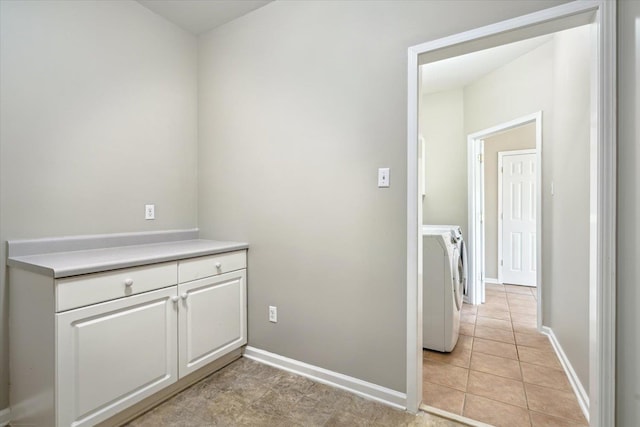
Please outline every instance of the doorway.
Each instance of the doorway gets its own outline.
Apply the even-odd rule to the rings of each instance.
[[[613,421],[614,398],[615,310],[614,300],[615,231],[615,3],[602,1],[575,2],[414,47],[409,49],[408,120],[408,209],[407,242],[407,408],[415,412],[420,404],[421,388],[421,339],[420,328],[421,306],[418,259],[420,248],[418,233],[420,222],[418,218],[419,206],[417,170],[417,114],[418,64],[430,57],[450,57],[585,24],[595,22],[594,39],[598,54],[593,64],[594,76],[592,90],[593,119],[591,139],[592,143],[590,169],[591,179],[589,276],[590,298],[590,362],[589,386],[591,401],[589,412],[592,425],[611,425]]]
[[[538,328],[542,326],[541,302],[542,298],[541,284],[542,242],[542,155],[543,111],[539,111],[478,131],[467,136],[468,162],[468,216],[469,230],[468,234],[470,303],[475,304],[485,303],[486,284],[523,284],[503,279],[503,273],[505,265],[502,252],[505,245],[502,230],[504,211],[499,205],[502,195],[502,176],[499,153],[517,149],[530,148],[529,153],[534,156],[533,187],[528,193],[533,199],[527,204],[534,234],[534,240],[528,239],[529,251],[529,278],[529,285],[537,288],[533,292],[537,300],[537,310]]]

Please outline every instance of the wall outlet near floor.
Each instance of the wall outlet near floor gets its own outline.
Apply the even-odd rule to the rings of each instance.
[[[145,207],[145,220],[154,220],[155,218],[155,205],[153,204],[146,204]]]
[[[277,307],[275,306],[269,306],[269,321],[275,323],[277,323]]]

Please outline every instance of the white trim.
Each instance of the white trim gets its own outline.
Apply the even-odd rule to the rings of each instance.
[[[467,136],[467,161],[468,179],[467,185],[468,207],[467,259],[468,283],[468,291],[470,303],[476,305],[484,302],[483,276],[484,258],[484,229],[482,217],[484,210],[484,161],[478,161],[479,157],[484,157],[484,142],[480,133]]]
[[[402,410],[406,410],[406,394],[352,377],[299,361],[266,351],[249,346],[244,349],[244,356],[252,360],[311,379],[318,382],[342,389],[368,399],[380,402]]]
[[[423,404],[421,404],[420,409],[425,412],[436,415],[440,417],[452,420],[462,424],[466,426],[477,427],[494,427],[494,426],[469,418],[431,406]]]
[[[595,91],[595,98],[591,100],[593,119],[591,141],[591,211],[590,292],[589,328],[590,332],[590,418],[593,426],[609,426],[615,424],[616,299],[616,168],[617,120],[616,106],[617,100],[616,31],[616,1],[602,1],[597,17],[598,26],[594,32],[594,37],[598,42],[597,58],[593,62],[596,77],[592,84],[599,88]]]
[[[420,214],[421,210],[422,199],[418,193],[418,164],[417,141],[418,135],[419,79],[418,59],[421,49],[409,48],[408,55],[408,130],[407,153],[407,214],[408,218],[407,225],[407,326],[406,353],[407,357],[406,386],[406,402],[407,410],[412,413],[417,413],[422,399],[422,309],[422,292],[419,257],[422,251],[421,227],[422,219]]]
[[[552,329],[546,326],[542,326],[541,332],[548,336],[556,354],[557,355],[566,374],[573,390],[576,396],[581,409],[588,422],[590,417],[589,412],[589,396],[578,377],[569,360]]]
[[[498,279],[494,278],[489,278],[485,277],[484,280],[485,283],[496,284],[502,284]]]
[[[502,283],[504,280],[504,268],[502,261],[504,257],[503,238],[503,192],[503,180],[504,176],[502,172],[504,159],[505,156],[525,154],[537,154],[537,149],[540,144],[542,139],[541,135],[536,134],[536,149],[511,150],[498,152],[498,169],[499,173],[498,186],[498,259],[498,280]],[[542,164],[539,164],[541,156],[536,155],[536,184],[536,279],[534,284],[519,284],[523,286],[537,286],[540,280],[539,275],[541,271],[540,266],[541,240],[542,230],[541,226],[542,222],[542,211],[541,202],[542,198],[541,179]],[[540,117],[536,119],[536,124],[541,118],[541,112]]]
[[[0,427],[4,427],[5,426],[11,421],[11,417],[10,408],[6,408],[2,410],[0,410]]]
[[[604,0],[575,1],[408,48],[407,121],[407,325],[406,333],[407,363],[407,409],[415,413],[421,402],[422,368],[420,357],[422,333],[418,333],[422,323],[420,289],[418,278],[418,259],[419,231],[417,157],[419,56],[428,53],[432,61],[438,56],[442,59],[539,35],[555,32],[594,21],[598,50],[595,82],[597,98],[592,104],[596,108],[592,155],[596,171],[591,177],[592,191],[598,197],[592,205],[591,245],[598,248],[590,254],[590,290],[590,418],[592,427],[607,427],[615,424],[615,343],[616,293],[615,289],[616,241],[616,56],[616,2]]]

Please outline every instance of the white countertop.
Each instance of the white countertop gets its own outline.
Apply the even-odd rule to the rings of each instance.
[[[246,243],[195,239],[146,244],[131,245],[94,249],[47,253],[18,256],[9,256],[7,260],[7,266],[23,269],[57,278],[65,277],[144,265],[246,249],[250,246]]]

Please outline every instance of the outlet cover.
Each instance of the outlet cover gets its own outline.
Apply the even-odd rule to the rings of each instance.
[[[148,204],[146,205],[145,206],[145,220],[154,220],[155,218],[155,205],[153,204]]]

